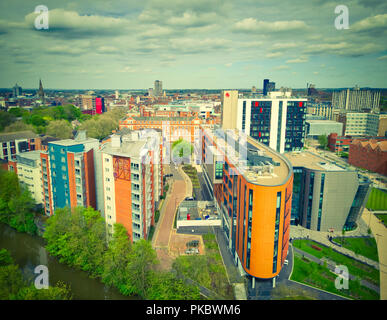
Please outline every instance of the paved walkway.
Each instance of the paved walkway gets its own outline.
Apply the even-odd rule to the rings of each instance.
[[[378,253],[380,270],[380,300],[387,300],[387,229],[381,221],[375,217],[375,215],[366,209],[365,209],[362,215],[362,220],[367,223],[368,223],[371,230],[376,240],[378,249]]]

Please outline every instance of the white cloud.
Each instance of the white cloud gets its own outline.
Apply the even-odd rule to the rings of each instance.
[[[308,57],[299,57],[301,58],[290,59],[285,62],[289,64],[294,63],[304,63],[310,61],[306,58]]]
[[[370,31],[374,32],[378,30],[385,32],[387,27],[387,14],[381,14],[374,16],[368,17],[354,24],[350,28],[355,31],[359,32],[363,32]]]
[[[276,58],[281,56],[284,54],[281,52],[272,52],[268,53],[264,56],[267,58]]]
[[[67,11],[63,9],[54,9],[49,11],[49,26],[48,30],[40,33],[50,35],[53,31],[57,35],[61,35],[67,38],[78,37],[82,35],[87,36],[97,35],[100,36],[124,33],[126,28],[130,25],[129,21],[125,19],[116,18],[94,15],[79,15],[79,13],[75,11]],[[34,22],[37,14],[33,12],[25,16],[25,23],[32,29],[34,29]]]
[[[290,69],[290,67],[285,65],[279,65],[281,66],[277,66],[272,69],[276,70],[283,70]]]
[[[242,20],[235,23],[232,29],[233,31],[240,32],[253,33],[266,31],[264,32],[281,32],[298,30],[302,29],[306,29],[308,28],[307,24],[303,21],[298,20],[286,21],[259,21],[254,18],[246,18]]]

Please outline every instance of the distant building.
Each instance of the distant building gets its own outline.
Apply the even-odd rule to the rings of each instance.
[[[328,148],[333,152],[339,153],[342,152],[347,152],[349,151],[349,147],[351,143],[353,138],[350,136],[343,136],[339,135],[336,133],[332,133],[328,135]]]
[[[16,155],[23,152],[38,150],[42,149],[41,144],[41,140],[38,135],[31,131],[19,131],[21,132],[5,133],[0,133],[0,142],[1,146],[0,155],[0,159],[8,161],[12,160],[16,161]]]
[[[13,97],[15,97],[15,98],[22,95],[22,89],[21,87],[17,85],[17,82],[13,88]]]
[[[355,139],[351,144],[349,150],[348,163],[355,166],[381,174],[387,176],[387,139],[380,140],[372,139],[366,141],[359,139]]]
[[[306,125],[306,132],[307,138],[317,139],[319,135],[329,135],[332,133],[336,133],[341,136],[343,131],[343,123],[338,122],[329,120],[307,120],[305,121]]]
[[[326,103],[318,103],[310,102],[308,101],[306,105],[307,105],[307,113],[310,115],[321,116],[328,120],[333,120],[333,108],[330,102]]]
[[[275,82],[270,82],[269,79],[264,79],[263,84],[263,94],[264,96],[268,95],[269,92],[274,91],[275,91]]]
[[[197,117],[176,117],[160,116],[151,118],[147,117],[131,116],[119,122],[119,129],[126,128],[133,130],[150,129],[157,129],[162,130],[164,138],[169,142],[172,142],[180,139],[181,138],[193,144],[199,137],[199,125],[201,124],[201,120]]]
[[[348,136],[377,136],[379,127],[379,114],[374,113],[350,112],[343,111],[338,114],[338,121],[343,123],[343,135]]]
[[[299,152],[295,153],[288,153],[284,156],[289,160],[293,167],[294,173],[293,192],[291,224],[299,224],[308,229],[319,231],[327,231],[331,229],[335,231],[348,230],[355,228],[356,222],[359,218],[366,203],[371,182],[368,179],[358,175],[357,171],[340,165],[310,152]]]
[[[162,81],[159,80],[155,80],[154,85],[154,95],[157,96],[162,96],[162,90],[163,92],[162,85]]]
[[[315,89],[315,85],[313,84],[308,84],[307,87],[307,96],[311,96],[319,94],[317,93],[319,92]]]
[[[300,150],[304,147],[305,127],[305,104],[307,99],[292,97],[290,91],[274,91],[263,97],[238,97],[238,91],[234,90],[222,91],[221,102],[222,100],[222,129],[237,129],[251,136],[258,141],[267,145],[278,152],[282,153],[286,151]]]
[[[332,95],[332,105],[334,108],[347,110],[352,111],[359,111],[368,110],[372,111],[379,112],[380,94],[382,94],[378,91],[364,90],[357,88],[352,89],[348,89],[340,91],[334,91]]]
[[[387,114],[380,114],[379,118],[378,135],[378,136],[387,137]]]
[[[41,78],[39,81],[39,86],[38,95],[39,99],[43,105],[45,102],[45,97],[43,88]]]

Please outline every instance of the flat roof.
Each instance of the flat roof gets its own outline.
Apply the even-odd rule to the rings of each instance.
[[[37,150],[33,151],[18,153],[17,156],[23,158],[24,158],[32,160],[38,160],[40,159],[40,155],[41,151],[40,150]]]
[[[108,142],[104,144],[101,148],[102,152],[107,153],[111,155],[113,155],[125,157],[139,157],[141,149],[146,145],[147,141],[146,138],[145,140],[131,141],[121,141],[120,147],[112,147],[112,142]]]
[[[33,132],[28,130],[26,131],[13,132],[5,133],[1,133],[0,136],[0,142],[4,142],[16,140],[20,139],[24,139],[39,138],[39,136]]]
[[[308,168],[313,170],[330,171],[353,171],[348,168],[344,168],[340,165],[338,165],[333,161],[322,157],[316,154],[312,153],[308,151],[303,151],[301,152],[289,152],[285,154],[285,157],[289,159],[293,167],[303,167]]]
[[[289,179],[291,171],[291,164],[281,155],[269,147],[259,142],[250,136],[246,136],[246,158],[244,161],[239,158],[243,156],[224,140],[222,136],[217,134],[209,127],[203,126],[205,133],[210,136],[212,140],[216,143],[218,150],[227,157],[228,161],[233,164],[242,175],[251,183],[259,185],[271,186],[275,186],[283,184]],[[241,136],[238,129],[224,131],[228,134],[231,134],[231,138],[240,140]],[[232,148],[232,153],[228,152]]]

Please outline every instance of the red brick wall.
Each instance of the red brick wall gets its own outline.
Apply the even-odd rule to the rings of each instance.
[[[373,149],[369,146],[364,147],[360,145],[351,144],[349,151],[348,163],[352,165],[366,169],[375,172],[385,175],[387,175],[387,152],[383,152],[378,149],[380,148]]]

